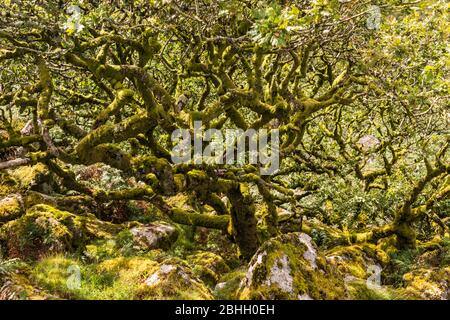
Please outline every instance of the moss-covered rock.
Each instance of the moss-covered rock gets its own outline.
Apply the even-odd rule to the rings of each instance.
[[[216,254],[209,252],[198,252],[188,256],[186,259],[195,274],[209,286],[214,287],[221,276],[226,273],[230,271],[230,269],[222,257]]]
[[[21,196],[16,194],[15,194],[7,196],[1,199],[0,200],[0,224],[6,222],[13,220],[19,217],[23,212],[23,202]]]
[[[140,248],[150,250],[159,248],[168,250],[176,241],[178,237],[178,232],[176,228],[170,224],[162,221],[158,221],[141,226],[137,226],[130,229],[135,244],[139,246]]]
[[[48,194],[52,192],[57,187],[52,174],[44,164],[40,163],[32,166],[25,166],[19,167],[10,171],[10,176],[20,184],[16,187],[22,190],[33,190],[42,192]]]
[[[389,262],[389,258],[387,254],[376,245],[367,243],[357,244],[359,245],[345,246],[340,246],[330,249],[325,253],[327,261],[338,269],[344,278],[345,284],[347,289],[350,294],[350,299],[363,300],[395,299],[395,297],[399,295],[395,293],[394,289],[382,285],[382,273],[383,269]]]
[[[175,258],[171,258],[160,263],[145,280],[145,286],[140,291],[139,298],[142,299],[160,300],[165,299],[172,299],[181,300],[186,299],[191,300],[210,300],[214,299],[213,295],[206,285],[199,279],[184,261]]]
[[[404,273],[403,278],[406,283],[404,289],[400,291],[406,296],[411,299],[440,300],[446,300],[450,299],[450,267],[440,269],[438,268],[425,269],[421,268],[405,274]]]
[[[389,258],[385,252],[377,248],[374,244],[361,244],[349,246],[338,246],[329,250],[325,253],[327,261],[331,264],[337,267],[337,268],[345,277],[350,278],[366,279],[370,276],[371,270],[375,267],[381,270],[383,266],[389,262]]]
[[[75,215],[69,212],[59,210],[47,205],[40,204],[33,207],[27,211],[25,215],[16,220],[7,223],[0,227],[0,240],[4,245],[6,252],[9,257],[17,257],[25,259],[38,259],[46,255],[75,249],[82,246],[92,239],[106,239],[110,238],[122,228],[113,224],[101,221],[91,214],[80,215]]]
[[[226,300],[234,300],[238,299],[238,291],[240,284],[242,280],[246,275],[246,268],[239,268],[224,275],[219,279],[213,291],[214,295],[217,299]]]
[[[272,239],[264,243],[251,260],[245,277],[241,282],[238,295],[238,299],[290,299],[294,300],[303,299],[344,299],[348,296],[343,279],[336,269],[328,265],[325,258],[319,253],[317,247],[309,236],[303,233],[289,233]]]

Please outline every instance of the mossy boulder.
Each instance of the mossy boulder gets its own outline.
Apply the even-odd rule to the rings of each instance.
[[[246,271],[245,267],[243,268],[241,267],[237,269],[222,276],[218,281],[213,291],[214,295],[217,299],[226,300],[238,300],[238,295],[237,297],[239,287],[242,280],[246,275]]]
[[[20,190],[32,190],[42,192],[48,194],[57,189],[57,186],[54,179],[53,175],[44,164],[39,163],[31,166],[24,166],[14,169],[10,171],[10,175],[13,179],[19,183],[17,187]]]
[[[76,249],[82,246],[92,239],[112,238],[114,234],[120,231],[121,227],[113,224],[101,221],[91,214],[79,215],[75,215],[66,211],[62,211],[47,205],[42,204],[31,207],[21,218],[9,222],[0,227],[0,243],[3,243],[6,253],[10,257],[16,257],[26,259],[38,259],[49,254],[68,251]]]
[[[162,249],[169,250],[176,241],[178,237],[178,231],[175,227],[168,223],[161,221],[151,223],[140,226],[137,226],[130,229],[130,233],[132,234],[134,243],[142,249],[146,249],[150,250],[155,249]]]
[[[288,233],[267,241],[263,244],[250,261],[246,275],[241,282],[238,294],[238,299],[288,299],[292,300],[305,299],[345,299],[348,294],[345,287],[344,280],[336,269],[328,264],[325,258],[318,250],[311,237],[303,233]]]
[[[1,199],[0,200],[0,224],[6,222],[13,220],[19,217],[23,212],[23,201],[21,196],[17,194],[13,194],[8,196]]]
[[[417,269],[403,275],[403,279],[405,282],[405,286],[402,292],[404,295],[411,299],[440,300],[450,300],[450,267],[440,269],[436,268],[425,269],[423,268]]]
[[[344,278],[345,284],[352,300],[374,300],[395,299],[399,295],[391,288],[382,285],[382,273],[385,267],[389,262],[389,256],[375,244],[363,243],[361,244],[346,246],[338,246],[329,250],[325,253],[326,259],[329,264],[337,268]]]
[[[189,265],[191,266],[194,273],[195,274],[208,285],[212,287],[215,286],[220,277],[224,274],[230,271],[230,269],[222,257],[216,254],[209,252],[197,252],[188,256],[186,259]]]
[[[371,244],[357,244],[359,245],[345,246],[338,246],[329,250],[325,253],[327,261],[331,264],[337,267],[337,268],[344,276],[347,279],[355,278],[360,279],[367,279],[372,273],[375,268],[380,270],[389,262],[389,258],[386,253],[375,246]]]
[[[171,258],[165,260],[153,268],[152,272],[144,281],[145,286],[140,290],[139,299],[163,300],[165,299],[184,300],[210,300],[214,299],[213,295],[206,285],[197,277],[189,266],[182,260],[175,258]]]

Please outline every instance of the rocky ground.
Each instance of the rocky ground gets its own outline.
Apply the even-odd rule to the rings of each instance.
[[[2,173],[0,191],[0,299],[296,299],[450,299],[450,241],[440,238],[414,249],[400,252],[393,247],[390,238],[375,244],[345,245],[335,240],[339,230],[320,225],[319,221],[311,221],[308,234],[295,231],[295,221],[284,222],[284,234],[265,242],[247,264],[238,259],[235,247],[222,232],[173,224],[141,202],[111,203],[108,207],[86,208],[81,205],[69,207],[43,195],[53,188],[52,181],[42,166],[24,167],[8,173]],[[103,173],[91,170],[85,178],[92,182],[104,180]]]

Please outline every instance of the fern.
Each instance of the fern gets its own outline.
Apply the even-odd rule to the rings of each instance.
[[[15,270],[16,270],[19,265],[19,259],[10,259],[8,260],[0,260],[0,277],[4,277],[11,274]]]

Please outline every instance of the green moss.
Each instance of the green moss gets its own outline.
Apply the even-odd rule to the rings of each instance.
[[[402,286],[404,283],[403,275],[411,271],[415,266],[415,261],[419,251],[412,249],[409,250],[405,250],[397,251],[391,254],[391,259],[390,263],[387,267],[384,279],[386,283],[397,287]]]
[[[387,287],[373,288],[369,288],[364,280],[357,280],[349,282],[347,287],[349,288],[350,296],[352,300],[401,300],[408,298],[397,290]]]
[[[420,268],[407,273],[402,276],[405,283],[404,288],[399,289],[403,295],[411,299],[440,300],[447,300],[449,296],[448,288],[450,287],[450,267],[445,268],[432,268],[428,269],[424,268]]]
[[[23,166],[10,171],[10,176],[20,183],[20,189],[26,189],[41,180],[43,176],[48,175],[49,172],[45,165],[41,163],[31,166]]]
[[[190,171],[189,170],[188,174],[187,174],[189,178],[200,181],[207,180],[208,180],[208,176],[204,171],[195,169]]]
[[[305,297],[316,299],[344,299],[347,295],[343,280],[338,272],[326,262],[324,257],[317,253],[315,245],[307,241],[306,234],[290,233],[272,239],[263,244],[250,262],[249,269],[240,289],[239,299],[292,299],[296,300]]]
[[[193,269],[194,274],[202,280],[208,285],[212,287],[217,283],[222,274],[229,272],[230,270],[228,266],[225,262],[222,257],[216,254],[209,252],[198,252],[193,254],[186,257],[186,260]]]
[[[267,217],[269,216],[268,207],[264,204],[258,204],[256,205],[255,206],[255,215],[257,219],[258,222],[257,227],[257,234],[259,243],[262,243],[267,240],[271,238],[271,233],[269,229]]]
[[[25,208],[30,208],[34,206],[35,205],[39,204],[56,205],[55,201],[50,197],[49,197],[44,194],[38,192],[30,191],[29,190],[24,198],[24,204]]]
[[[5,170],[4,170],[0,172],[0,197],[6,196],[17,191],[17,185],[18,183],[15,178],[14,178]]]
[[[22,213],[22,207],[19,198],[20,196],[11,195],[11,196],[0,199],[0,223],[6,222],[18,218]]]
[[[13,260],[1,261],[0,259],[0,300],[33,300],[56,299],[58,298],[50,294],[38,287],[30,281],[29,276],[30,267],[19,260]]]
[[[242,268],[226,274],[219,279],[214,291],[214,295],[217,299],[224,300],[234,300],[238,299],[237,293],[238,293],[239,286],[242,280],[245,276],[245,270]]]
[[[377,247],[381,250],[385,252],[389,257],[398,253],[398,249],[396,247],[396,236],[394,235],[389,237],[380,239],[377,244]]]
[[[32,280],[47,290],[64,298],[73,299],[136,299],[143,281],[145,278],[157,264],[157,263],[149,259],[141,257],[132,257],[128,258],[122,257],[107,260],[99,264],[84,264],[77,260],[62,256],[55,256],[44,259],[35,265],[32,271]],[[71,276],[75,276],[79,269],[80,280],[79,285],[68,285],[68,280]]]
[[[223,216],[218,216],[207,214],[191,213],[179,208],[172,208],[170,215],[170,219],[174,222],[181,224],[196,226],[201,226],[209,228],[219,229],[222,230],[226,230],[229,224],[229,216],[221,215]]]
[[[177,190],[183,190],[186,184],[186,180],[183,174],[175,174],[174,177],[174,181],[177,188]]]
[[[0,184],[0,196],[6,196],[16,191],[16,189],[8,185],[4,184]]]
[[[116,257],[118,256],[119,252],[116,241],[112,240],[97,240],[85,246],[85,249],[83,253],[85,257],[86,257],[91,261],[97,262]]]
[[[349,275],[361,279],[366,279],[369,266],[376,264],[385,265],[389,262],[389,259],[385,253],[373,244],[364,243],[350,246],[338,246],[326,252],[327,260],[334,265],[335,265],[340,272],[345,275]]]
[[[50,253],[54,253],[81,248],[91,239],[110,239],[115,234],[120,231],[123,227],[106,222],[101,221],[91,214],[79,215],[75,215],[66,211],[62,211],[47,205],[41,204],[33,207],[27,211],[25,215],[18,219],[7,223],[0,228],[0,241],[3,241],[6,245],[7,254],[12,257],[20,257],[26,259],[37,259]]]

